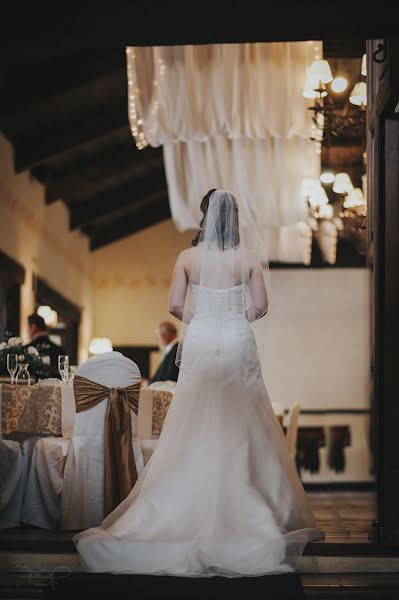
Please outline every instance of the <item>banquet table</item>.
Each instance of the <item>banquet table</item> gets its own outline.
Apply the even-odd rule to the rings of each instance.
[[[17,434],[27,434],[43,436],[60,436],[71,439],[76,412],[73,388],[71,384],[61,384],[57,379],[55,383],[47,382],[28,386],[20,385],[0,384],[0,418],[2,435],[7,436]],[[152,409],[160,424],[161,430],[167,410],[163,409],[160,417],[157,402]],[[281,425],[285,410],[278,404],[273,404],[273,409]],[[159,430],[156,435],[161,435]],[[157,399],[157,393],[153,394]],[[152,391],[156,392],[157,388]]]
[[[75,415],[75,403],[72,385],[60,383],[41,383],[29,386],[4,384],[0,384],[0,415],[2,436],[7,436],[17,434],[27,434],[43,436],[60,436],[71,439]]]

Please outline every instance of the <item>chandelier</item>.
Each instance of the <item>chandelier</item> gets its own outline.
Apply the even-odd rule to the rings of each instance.
[[[361,255],[366,253],[366,241],[365,228],[367,208],[362,189],[354,187],[348,173],[342,172],[335,174],[328,172],[323,172],[319,179],[306,178],[302,180],[301,194],[307,201],[309,213],[308,222],[315,238],[326,261],[331,264],[335,264],[337,252],[337,244],[339,238],[350,241]]]
[[[328,61],[321,59],[314,60],[308,70],[303,94],[305,98],[314,100],[313,104],[307,108],[312,112],[312,124],[311,139],[317,143],[317,150],[320,154],[321,143],[325,140],[325,132],[332,136],[358,137],[365,139],[367,92],[365,80],[366,72],[365,54],[361,64],[361,75],[362,79],[357,82],[350,94],[349,101],[342,107],[333,101],[329,93],[329,86],[334,93],[344,92],[347,87],[347,80],[342,76],[334,78]]]

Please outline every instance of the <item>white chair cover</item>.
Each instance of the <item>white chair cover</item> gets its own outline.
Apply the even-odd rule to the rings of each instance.
[[[71,432],[73,428],[74,414],[74,406],[70,406],[73,400],[73,391],[71,386],[62,386],[61,393],[62,433],[64,437],[47,437],[36,439],[28,439],[23,444],[23,449],[26,454],[26,484],[21,519],[25,523],[47,529],[57,529],[60,524],[60,508],[64,469],[70,443]],[[40,381],[40,385],[61,385],[60,379],[49,379]],[[29,443],[32,448],[26,448]]]
[[[66,462],[64,477],[64,486],[62,496],[62,505],[61,528],[66,529],[83,529],[100,525],[105,516],[104,505],[104,431],[106,410],[108,403],[108,397],[91,409],[77,414],[71,443]],[[135,363],[118,352],[108,352],[91,358],[78,368],[77,374],[106,387],[125,387],[135,384],[141,380],[139,368]],[[132,441],[137,473],[140,474],[144,467],[141,449],[137,436],[137,416],[131,410],[131,417],[133,437]]]
[[[22,522],[46,529],[57,529],[60,524],[60,504],[63,485],[63,477],[66,459],[71,440],[59,437],[40,438],[36,441],[29,464],[21,518]]]
[[[19,442],[11,440],[3,440],[2,435],[2,386],[0,383],[0,529],[19,526],[20,524],[21,512],[25,483],[25,462]]]

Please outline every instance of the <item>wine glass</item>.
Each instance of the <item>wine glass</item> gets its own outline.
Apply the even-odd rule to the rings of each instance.
[[[69,368],[68,379],[69,383],[73,383],[73,381],[75,377],[76,371],[78,367],[77,365],[70,365]]]
[[[69,356],[67,355],[59,355],[58,358],[58,370],[61,376],[62,382],[64,383],[68,383],[69,361]]]
[[[7,369],[11,377],[11,385],[15,385],[15,374],[18,368],[18,362],[17,355],[15,354],[7,354]]]
[[[31,378],[29,373],[28,366],[27,364],[20,364],[17,376],[16,377],[16,383],[19,384],[26,385],[30,385],[31,383]]]

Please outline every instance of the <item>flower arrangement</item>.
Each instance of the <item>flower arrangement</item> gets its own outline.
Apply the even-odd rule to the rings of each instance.
[[[7,354],[13,354],[17,355],[19,364],[25,364],[28,366],[30,375],[35,377],[44,379],[51,377],[58,377],[58,371],[50,364],[50,357],[48,353],[49,346],[44,342],[36,347],[28,344],[24,345],[21,337],[10,337],[8,340],[0,343],[0,375],[8,375],[7,366]]]

